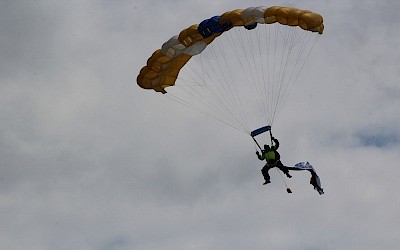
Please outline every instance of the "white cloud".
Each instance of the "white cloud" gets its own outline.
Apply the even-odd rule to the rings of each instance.
[[[271,171],[272,183],[264,187],[260,170],[263,164],[255,155],[256,148],[248,137],[210,119],[176,104],[157,93],[140,89],[136,84],[136,76],[152,52],[180,30],[203,19],[237,8],[245,7],[242,1],[217,2],[153,1],[120,2],[112,5],[107,2],[81,1],[1,2],[0,85],[0,207],[2,226],[0,249],[247,249],[396,249],[400,239],[397,234],[399,200],[396,195],[399,155],[399,120],[398,23],[394,21],[400,5],[392,1],[347,1],[298,1],[286,4],[314,10],[324,15],[326,29],[275,125],[274,133],[280,139],[282,160],[287,164],[308,160],[313,164],[321,178],[326,194],[320,196],[309,184],[309,173],[295,173],[287,183],[294,193],[289,196],[278,172]],[[255,1],[251,5],[264,5],[264,1]],[[272,5],[286,5],[274,0]]]

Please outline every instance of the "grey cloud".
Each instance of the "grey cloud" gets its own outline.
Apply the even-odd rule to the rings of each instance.
[[[281,114],[274,130],[281,143],[282,161],[287,164],[308,160],[313,164],[321,178],[326,194],[321,196],[309,185],[309,174],[296,173],[286,182],[295,193],[288,195],[279,173],[272,170],[272,184],[263,187],[260,170],[263,164],[255,155],[256,148],[250,139],[225,126],[174,103],[157,93],[140,89],[135,82],[137,74],[153,51],[183,28],[224,11],[245,7],[243,1],[215,2],[200,2],[174,1],[172,5],[165,1],[120,1],[117,5],[104,1],[3,1],[0,5],[0,66],[0,211],[2,224],[1,249],[131,249],[266,249],[394,249],[398,246],[397,225],[399,200],[396,196],[398,170],[399,116],[398,57],[398,23],[395,18],[400,6],[395,1],[296,1],[293,5],[318,11],[325,16],[326,29]],[[264,1],[255,1],[253,5],[265,5]]]

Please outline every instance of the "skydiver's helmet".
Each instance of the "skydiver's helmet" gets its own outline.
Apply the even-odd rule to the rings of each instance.
[[[264,146],[264,151],[267,151],[265,152],[270,151],[270,146],[266,144]]]

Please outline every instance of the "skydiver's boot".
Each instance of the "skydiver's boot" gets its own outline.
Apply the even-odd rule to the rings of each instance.
[[[262,184],[265,185],[269,183],[271,183],[270,180],[264,180],[266,181]]]

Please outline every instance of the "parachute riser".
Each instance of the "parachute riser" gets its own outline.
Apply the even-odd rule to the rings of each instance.
[[[273,139],[272,133],[270,128],[269,132],[271,141],[271,148],[273,145],[273,140],[272,137]]]
[[[262,148],[261,147],[257,141],[253,136],[252,138],[260,150],[262,151]]]
[[[269,125],[267,126],[265,126],[257,129],[251,132],[250,135],[260,150],[262,151],[262,149],[260,145],[255,138],[255,136],[256,136],[265,132],[269,131],[270,136],[271,140],[271,147],[273,142],[272,137],[271,126]]]

